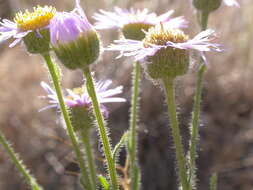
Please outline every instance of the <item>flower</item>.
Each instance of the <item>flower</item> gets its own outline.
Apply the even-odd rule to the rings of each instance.
[[[55,8],[51,6],[47,6],[41,7],[42,6],[38,6],[33,8],[33,12],[29,12],[27,9],[24,13],[21,12],[17,13],[14,18],[14,22],[7,19],[3,19],[0,23],[0,41],[4,41],[10,38],[14,38],[15,39],[9,46],[9,47],[13,47],[21,41],[24,40],[25,44],[29,39],[24,37],[28,37],[30,33],[36,33],[35,37],[39,39],[45,37],[43,32],[42,31],[48,27],[50,21],[54,16],[56,12]],[[43,46],[47,46],[43,48],[48,50],[49,48],[49,42],[45,42],[47,43]],[[39,42],[41,47],[43,42]],[[35,43],[33,38],[33,40],[32,39],[34,45]],[[34,35],[31,36],[34,37]]]
[[[80,6],[80,1],[76,0],[76,6],[74,10],[70,12],[57,12],[53,19],[50,22],[50,33],[51,43],[55,52],[57,56],[60,60],[67,68],[72,69],[82,68],[94,62],[98,58],[100,45],[99,39],[97,34],[88,20],[84,13],[82,8]]]
[[[100,107],[105,117],[108,117],[108,112],[106,108],[103,104],[106,103],[119,102],[123,102],[127,101],[123,98],[117,97],[112,97],[114,96],[122,93],[123,87],[121,86],[112,89],[108,89],[112,82],[111,80],[107,80],[103,82],[102,81],[95,83],[96,93],[97,94],[98,102],[100,103]],[[92,104],[92,102],[85,88],[84,87],[82,88],[76,88],[72,90],[68,89],[66,91],[64,98],[65,104],[66,104],[68,108],[85,108],[90,111]],[[47,98],[49,101],[50,105],[45,107],[40,110],[41,111],[51,108],[55,108],[60,109],[60,107],[56,93],[47,83],[41,81],[41,85],[43,89],[48,93]]]
[[[189,50],[196,50],[200,52],[211,51],[221,51],[219,44],[214,43],[210,42],[214,39],[214,31],[210,29],[201,32],[191,39],[180,30],[178,29],[165,29],[162,24],[161,24],[149,29],[146,33],[146,37],[141,41],[132,40],[124,39],[114,41],[115,43],[109,46],[106,50],[113,51],[120,51],[118,58],[122,56],[133,56],[136,61],[146,62],[149,70],[155,70],[151,73],[149,72],[152,78],[160,78],[168,75],[173,78],[179,75],[184,74],[187,70],[189,62]]]
[[[146,36],[142,30],[147,30],[152,27],[161,22],[167,27],[176,28],[180,28],[187,27],[187,22],[181,17],[171,18],[171,15],[175,12],[171,10],[159,16],[154,13],[149,13],[148,9],[139,10],[129,9],[131,10],[123,9],[118,7],[114,7],[114,12],[110,12],[102,10],[99,11],[99,13],[95,13],[93,17],[96,21],[94,25],[96,29],[113,29],[117,28],[121,29],[125,38],[130,39],[137,40],[141,40]]]

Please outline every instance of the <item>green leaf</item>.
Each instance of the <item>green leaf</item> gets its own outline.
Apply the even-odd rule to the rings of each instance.
[[[120,150],[126,142],[126,141],[128,137],[129,132],[127,130],[122,136],[120,140],[115,146],[113,152],[113,157],[114,161],[115,161],[118,154]]]
[[[100,175],[99,174],[98,178],[103,188],[103,190],[110,190],[110,185],[104,176]]]

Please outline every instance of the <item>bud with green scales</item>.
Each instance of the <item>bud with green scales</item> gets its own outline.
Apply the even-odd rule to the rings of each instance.
[[[61,62],[65,66],[70,69],[82,69],[88,66],[93,63],[98,59],[100,51],[100,40],[96,32],[88,21],[82,9],[80,7],[71,12],[61,12],[57,13],[50,23],[50,28],[51,42],[54,52],[55,50],[56,55]]]
[[[79,104],[69,104],[68,108],[70,119],[72,125],[76,131],[81,130],[86,130],[90,129],[93,124],[94,118],[91,108],[91,105],[87,98],[86,102],[84,101],[80,101],[79,99]],[[79,96],[79,97],[86,93],[83,91],[85,90],[84,87],[82,88],[74,88],[72,91],[68,90],[70,95],[66,98],[71,101],[74,101],[75,96],[76,97]]]

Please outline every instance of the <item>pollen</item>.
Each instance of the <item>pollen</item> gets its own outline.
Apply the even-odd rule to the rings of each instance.
[[[55,8],[51,6],[47,6],[41,7],[42,6],[38,6],[33,8],[33,12],[29,12],[27,9],[25,12],[20,12],[16,14],[14,20],[17,25],[17,27],[23,31],[34,30],[40,29],[48,25],[50,21],[54,16],[56,12],[56,10]]]
[[[162,22],[161,24],[156,26],[149,29],[143,41],[145,47],[149,47],[151,45],[149,44],[162,45],[166,45],[167,42],[179,43],[186,42],[189,38],[188,36],[184,34],[184,32],[178,29],[164,29]]]

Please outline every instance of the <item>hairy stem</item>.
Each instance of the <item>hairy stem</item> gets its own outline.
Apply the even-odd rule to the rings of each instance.
[[[90,189],[93,190],[91,187],[91,183],[89,180],[89,176],[87,170],[85,166],[85,161],[83,158],[82,153],[80,149],[78,141],[73,129],[64,101],[61,89],[60,84],[58,77],[57,72],[49,54],[48,54],[43,55],[43,56],[45,60],[49,71],[55,88],[59,103],[62,114],[66,125],[68,136],[70,137],[71,143],[73,147],[75,153],[77,157],[78,162],[81,170],[82,178],[84,178],[85,184],[87,185],[83,188],[90,190]]]
[[[165,94],[167,102],[169,116],[170,120],[170,124],[172,131],[173,143],[174,141],[175,147],[177,165],[179,172],[179,179],[183,190],[188,190],[187,171],[186,166],[186,162],[182,143],[182,139],[180,133],[177,116],[176,109],[175,96],[173,80],[171,79],[163,79],[164,86],[165,90]]]
[[[94,83],[92,78],[91,73],[88,67],[87,67],[83,69],[84,75],[86,78],[86,85],[88,93],[92,101],[94,113],[95,113],[96,118],[99,130],[101,141],[103,145],[103,148],[107,163],[108,169],[112,187],[113,190],[117,190],[119,189],[118,184],[116,169],[114,160],[112,154],[111,146],[106,132],[106,128],[104,123],[104,119],[102,114],[100,108],[95,89]]]
[[[32,190],[42,190],[42,189],[38,184],[36,181],[36,179],[31,175],[22,162],[18,157],[18,156],[8,142],[0,130],[0,142],[3,146],[5,150],[8,154],[11,159],[19,171],[25,179],[26,182],[31,186]]]
[[[85,152],[88,163],[89,173],[90,171],[91,183],[92,189],[96,189],[97,179],[96,175],[96,171],[95,166],[93,153],[91,144],[90,143],[90,133],[89,129],[87,130],[83,130],[82,128],[80,132],[81,136],[81,139],[83,143],[85,148]]]
[[[130,167],[131,185],[131,189],[134,190],[138,190],[139,188],[139,178],[140,180],[139,173],[139,169],[137,161],[137,134],[137,126],[138,118],[139,98],[139,86],[141,71],[141,67],[139,62],[135,62],[134,65],[133,75],[132,84],[132,90],[131,103],[130,122],[130,148]]]
[[[194,104],[192,118],[191,130],[190,151],[190,167],[191,183],[193,187],[195,186],[196,176],[195,172],[196,168],[196,159],[197,155],[196,154],[199,131],[199,121],[200,113],[201,95],[203,83],[204,74],[206,69],[206,65],[202,63],[200,65],[197,77],[197,84],[194,100]]]
[[[200,65],[197,74],[196,93],[195,91],[193,110],[191,126],[190,148],[190,169],[189,173],[190,175],[191,189],[194,189],[196,185],[196,164],[197,150],[197,146],[199,131],[199,123],[200,113],[201,97],[203,86],[204,74],[206,70],[206,65],[204,64],[202,59],[200,59]],[[209,12],[203,11],[202,10],[200,20],[201,18],[201,22],[200,22],[202,30],[206,30],[208,24],[208,20]]]

